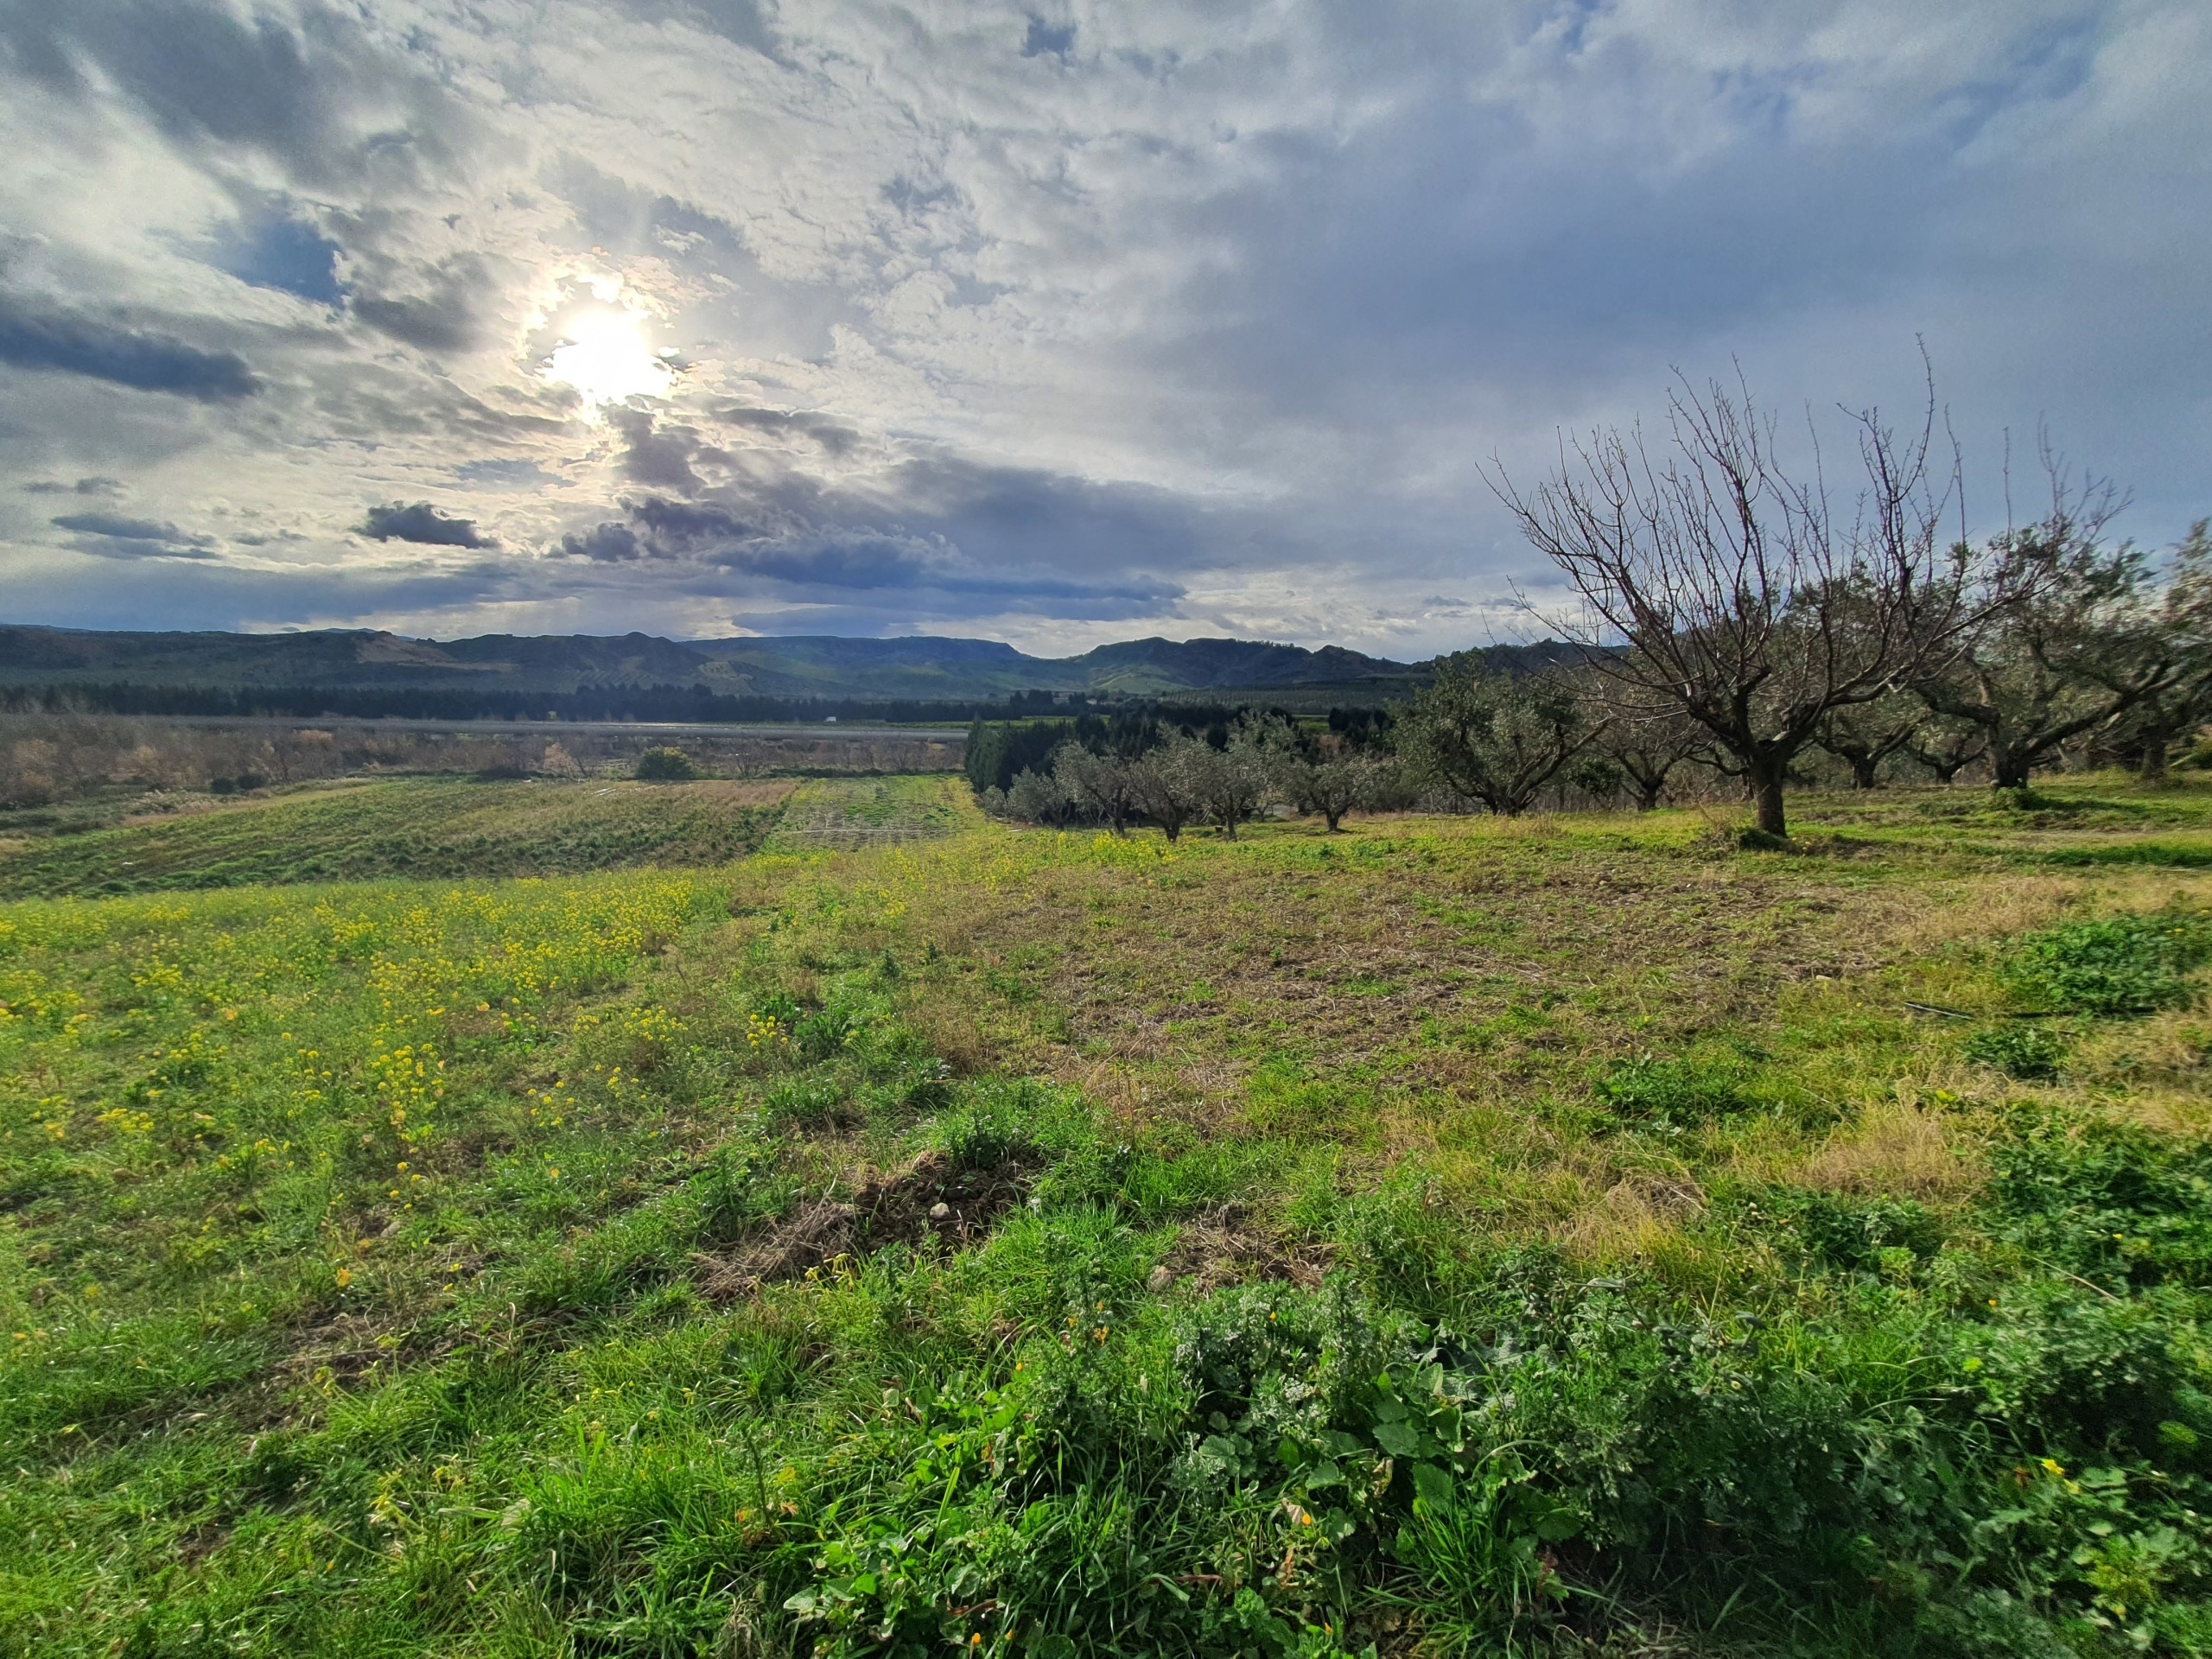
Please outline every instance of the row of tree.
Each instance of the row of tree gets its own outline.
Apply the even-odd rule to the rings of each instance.
[[[1808,484],[1777,461],[1774,426],[1743,396],[1717,387],[1672,399],[1668,442],[1656,458],[1637,434],[1603,433],[1568,450],[1558,473],[1527,493],[1493,480],[1528,537],[1563,571],[1581,609],[1555,622],[1583,648],[1574,664],[1516,676],[1471,652],[1440,660],[1431,681],[1394,720],[1320,734],[1250,713],[1206,738],[1163,721],[1007,737],[990,753],[1005,769],[993,799],[1014,815],[1048,823],[1150,819],[1173,836],[1194,819],[1234,827],[1270,798],[1337,823],[1347,810],[1433,798],[1516,815],[1567,784],[1600,802],[1627,790],[1643,808],[1657,804],[1685,764],[1735,779],[1755,804],[1762,831],[1786,835],[1784,790],[1815,750],[1834,756],[1863,787],[1905,759],[1947,783],[1978,766],[2000,788],[2024,788],[2034,771],[2084,747],[2157,777],[2174,744],[2212,721],[2212,537],[2202,521],[2164,563],[2105,534],[2121,502],[2108,485],[2075,485],[2045,449],[2049,505],[2035,522],[1972,543],[1942,528],[1958,496],[1958,458],[1936,474],[1933,393],[1918,430],[1901,436],[1870,410],[1856,420],[1861,485],[1847,514],[1834,509],[1817,467]]]
[[[1957,448],[1938,467],[1933,383],[1917,429],[1898,432],[1871,409],[1854,417],[1859,479],[1844,509],[1832,498],[1815,442],[1808,470],[1794,473],[1778,458],[1776,426],[1741,389],[1678,390],[1656,454],[1639,431],[1602,431],[1565,448],[1557,471],[1525,492],[1498,470],[1491,484],[1527,537],[1563,574],[1580,607],[1560,624],[1583,650],[1608,722],[1649,733],[1658,753],[1679,741],[1701,746],[1743,779],[1765,833],[1786,834],[1783,788],[1800,754],[1824,745],[1869,782],[1887,754],[1913,752],[1944,777],[1985,760],[1996,786],[2018,789],[2069,745],[2089,736],[2156,773],[2171,744],[2212,717],[2212,545],[2201,522],[2162,570],[2140,549],[2106,539],[2121,500],[2108,484],[2074,483],[2044,445],[2048,506],[2036,522],[1973,543],[1966,536]]]
[[[1233,839],[1238,827],[1272,799],[1323,817],[1332,832],[1351,811],[1410,804],[1416,794],[1402,764],[1379,743],[1363,747],[1338,734],[1313,734],[1278,714],[1247,714],[1205,734],[1172,726],[1149,734],[1154,741],[1117,747],[1066,738],[1053,750],[1046,766],[1021,771],[1004,791],[992,785],[982,792],[986,808],[1028,821],[1059,827],[1087,823],[1108,825],[1117,834],[1139,819],[1157,825],[1171,841],[1192,823],[1211,823]]]
[[[1609,775],[1654,805],[1678,766],[1697,760],[1741,781],[1765,834],[1787,834],[1784,791],[1809,751],[1827,750],[1870,786],[1893,756],[1909,756],[1946,781],[1981,765],[1999,788],[2025,788],[2033,772],[2084,743],[2156,777],[2174,743],[2212,721],[2212,537],[2201,521],[2165,563],[2106,534],[2123,502],[2108,484],[2074,481],[2044,446],[2048,504],[2036,521],[1973,542],[1966,533],[1956,447],[1940,466],[1933,384],[1917,427],[1900,433],[1870,410],[1855,416],[1858,485],[1839,508],[1815,441],[1807,469],[1794,472],[1779,459],[1776,425],[1741,388],[1680,389],[1670,400],[1664,442],[1649,447],[1640,430],[1600,432],[1564,448],[1558,470],[1525,492],[1499,471],[1491,481],[1527,537],[1561,572],[1580,608],[1553,621],[1582,651],[1573,667],[1517,676],[1491,671],[1476,653],[1445,658],[1382,745],[1301,736],[1288,722],[1247,720],[1211,743],[1179,733],[1156,748],[1108,755],[1079,743],[1005,791],[1008,809],[1029,816],[1089,812],[1119,825],[1135,810],[1173,830],[1201,813],[1228,828],[1269,791],[1292,803],[1363,803],[1428,791],[1510,815],[1525,810],[1564,777],[1599,795]]]

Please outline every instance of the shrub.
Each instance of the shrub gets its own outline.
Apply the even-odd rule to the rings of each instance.
[[[1975,1033],[1965,1045],[1965,1057],[1971,1062],[1988,1065],[2023,1080],[2048,1080],[2056,1078],[2070,1047],[2063,1033],[2050,1027],[2027,1024],[2012,1024]]]
[[[690,781],[700,775],[694,764],[682,750],[671,747],[648,747],[640,756],[636,767],[635,778],[646,781]]]
[[[2208,941],[2203,924],[2177,916],[2136,916],[2062,925],[2017,940],[2003,969],[2003,976],[2020,994],[2044,1001],[2052,1010],[2113,1016],[2136,1014],[2186,1003],[2191,994],[2187,976],[2207,957]]]

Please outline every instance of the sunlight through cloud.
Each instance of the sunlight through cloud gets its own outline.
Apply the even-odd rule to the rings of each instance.
[[[637,396],[664,397],[674,381],[675,371],[664,355],[652,348],[647,337],[648,315],[628,306],[595,306],[571,316],[564,327],[563,342],[545,359],[541,370],[547,381],[572,387],[584,400],[583,419],[597,421],[604,406]]]

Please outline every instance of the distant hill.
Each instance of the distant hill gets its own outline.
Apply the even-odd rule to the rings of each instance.
[[[1373,698],[1408,693],[1427,669],[1332,646],[1320,649],[1222,639],[1177,642],[1156,638],[1116,643],[1065,659],[1031,657],[1000,642],[931,637],[875,639],[807,636],[676,641],[636,633],[617,637],[488,635],[448,641],[412,639],[374,630],[330,630],[293,633],[115,632],[0,626],[0,687],[118,685],[226,688],[486,690],[562,693],[623,685],[660,685],[756,697],[907,700],[989,699],[1029,691],[1140,696],[1358,688]]]

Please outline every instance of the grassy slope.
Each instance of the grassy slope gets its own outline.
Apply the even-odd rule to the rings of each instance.
[[[1998,941],[2079,915],[2202,906],[2207,878],[2189,868],[2052,867],[2051,849],[2195,844],[2212,804],[2200,791],[2018,811],[1940,795],[1832,803],[1808,856],[1729,852],[1698,818],[1367,822],[1333,839],[1295,824],[1179,846],[1001,830],[936,779],[815,800],[815,818],[956,831],[853,852],[773,852],[716,873],[209,893],[10,906],[0,939],[0,1638],[19,1652],[765,1652],[1408,1650],[1585,1633],[1628,1650],[1870,1652],[2199,1650],[2201,1287],[2208,1283],[2202,1014],[2044,1022],[2069,1049],[2063,1081],[2019,1082],[1967,1056],[2037,995],[2000,975]]]
[[[723,862],[752,851],[774,826],[788,783],[660,785],[421,779],[320,788],[180,817],[25,843],[0,859],[0,897],[122,893],[401,875],[435,880],[464,876],[547,875],[639,865],[693,866]]]

